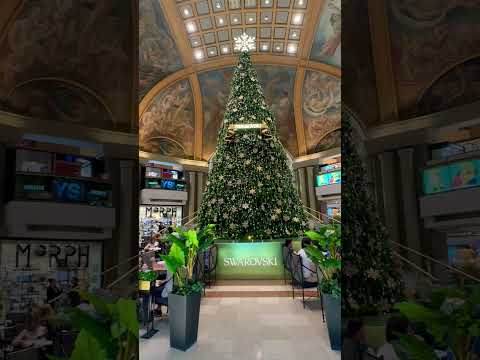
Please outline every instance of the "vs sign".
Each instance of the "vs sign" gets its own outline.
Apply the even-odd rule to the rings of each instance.
[[[84,197],[85,191],[85,185],[81,183],[72,181],[64,180],[57,179],[52,182],[53,190],[56,199],[63,201],[82,201]]]

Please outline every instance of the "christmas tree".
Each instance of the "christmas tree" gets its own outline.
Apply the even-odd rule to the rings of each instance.
[[[389,309],[391,305],[401,299],[403,292],[403,284],[394,262],[389,243],[388,235],[378,216],[374,203],[367,190],[363,166],[354,146],[351,125],[348,120],[349,114],[342,111],[342,238],[343,243],[342,260],[342,313],[349,314],[375,314]]]
[[[293,176],[289,167],[286,154],[277,136],[275,117],[267,105],[248,52],[253,44],[253,39],[245,34],[235,40],[240,51],[239,62],[234,71],[230,93],[222,125],[219,132],[217,149],[211,160],[206,189],[199,211],[198,220],[200,226],[215,224],[218,237],[233,240],[247,238],[253,240],[260,239],[291,238],[303,234],[306,224],[306,220],[301,202],[292,182]]]

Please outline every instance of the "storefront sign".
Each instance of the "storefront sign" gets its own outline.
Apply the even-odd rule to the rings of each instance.
[[[281,279],[283,276],[282,243],[222,243],[218,244],[218,252],[217,275],[219,279]]]
[[[464,160],[444,165],[437,166],[426,169],[422,172],[424,194],[426,195],[470,187],[480,186],[480,160],[476,159]]]

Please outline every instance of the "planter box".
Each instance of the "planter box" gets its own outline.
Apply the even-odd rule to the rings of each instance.
[[[171,347],[179,350],[186,351],[197,342],[200,309],[201,297],[201,293],[197,293],[189,296],[182,296],[174,294],[170,294],[168,299],[169,305],[170,342]]]
[[[332,296],[328,294],[323,295],[324,302],[324,306],[325,314],[328,330],[330,341],[331,349],[337,351],[341,351],[341,331],[342,327],[341,312],[341,298]]]

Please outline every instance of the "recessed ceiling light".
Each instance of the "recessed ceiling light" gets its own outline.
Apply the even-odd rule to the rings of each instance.
[[[198,41],[195,40],[193,43],[195,46],[198,45]]]
[[[183,11],[185,16],[189,16],[190,14],[190,12],[188,8],[185,8]]]
[[[287,50],[288,53],[292,54],[296,53],[297,49],[297,45],[292,43],[288,45]]]
[[[219,9],[221,8],[221,5],[218,1],[215,6],[218,10]]]
[[[266,51],[267,49],[268,51],[268,45],[267,44],[263,44],[262,46],[262,50]]]
[[[237,23],[239,21],[237,17],[234,17],[233,20],[234,23]]]
[[[268,5],[270,4],[270,0],[265,0],[265,4]]]
[[[219,18],[219,24],[223,25],[224,23],[224,19],[223,18]]]
[[[209,51],[210,55],[214,55],[215,53],[215,51],[211,50],[210,49],[210,53]]]
[[[280,51],[281,49],[281,47],[277,45],[276,48],[277,51]]]
[[[301,24],[303,19],[303,14],[299,13],[293,16],[292,23],[295,24]]]
[[[226,54],[227,53],[229,52],[229,48],[227,46],[223,46],[225,47],[222,47],[222,53]]]
[[[253,17],[250,17],[249,20],[251,22],[253,22],[254,18],[253,20]]]
[[[266,15],[264,18],[265,21],[268,21],[269,19],[268,15],[267,17]]]
[[[298,3],[298,5],[302,6],[304,3],[304,1],[303,0],[299,0]]]
[[[187,31],[190,33],[192,33],[196,31],[196,26],[194,22],[190,22],[186,24]]]
[[[296,38],[297,37],[297,33],[295,32],[293,32],[292,35],[293,38]]]
[[[203,51],[201,50],[196,50],[194,53],[195,59],[200,60],[202,60],[204,55],[203,56]]]

